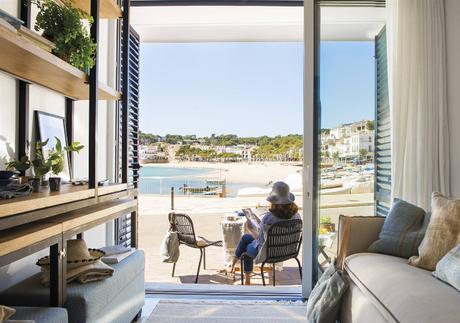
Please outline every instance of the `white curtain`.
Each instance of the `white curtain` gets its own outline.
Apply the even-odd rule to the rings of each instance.
[[[446,57],[444,0],[387,0],[388,16],[387,27],[389,78],[390,110],[392,126],[392,195],[429,209],[431,192],[437,191],[450,196],[449,134],[447,110],[446,85]]]

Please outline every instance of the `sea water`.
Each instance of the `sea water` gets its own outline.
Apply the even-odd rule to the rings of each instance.
[[[207,168],[183,167],[179,167],[159,165],[151,165],[140,168],[140,182],[139,186],[141,194],[152,194],[169,195],[171,192],[171,187],[174,187],[175,194],[184,194],[181,188],[185,185],[192,187],[206,187],[206,179],[210,180],[225,179],[225,171],[219,171],[219,169]],[[236,196],[239,189],[258,185],[251,183],[226,183],[227,196]]]

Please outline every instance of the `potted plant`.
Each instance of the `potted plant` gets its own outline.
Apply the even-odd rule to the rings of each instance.
[[[39,186],[46,186],[47,182],[45,179],[45,175],[51,170],[50,166],[47,160],[45,160],[43,154],[42,150],[47,144],[49,140],[43,141],[37,141],[36,144],[35,154],[35,158],[32,162],[34,173],[34,177],[31,181],[31,184],[35,192],[39,191]]]
[[[70,146],[63,147],[61,142],[59,138],[55,137],[56,141],[55,147],[50,150],[48,157],[45,163],[50,166],[51,172],[54,176],[49,176],[49,181],[50,191],[59,191],[61,184],[61,179],[58,175],[64,170],[65,153],[72,152],[78,152],[85,147],[78,142],[72,142]]]
[[[26,171],[31,167],[31,163],[28,156],[26,155],[21,157],[21,158],[17,160],[13,160],[7,163],[6,164],[6,170],[10,171],[15,170],[20,172],[20,182],[23,183],[27,183],[28,179],[28,176],[26,176]]]
[[[35,4],[39,10],[34,27],[36,31],[44,30],[42,36],[55,44],[55,47],[52,51],[55,55],[72,65],[88,74],[91,67],[93,67],[95,62],[96,49],[96,45],[91,38],[87,28],[82,20],[87,20],[90,26],[93,22],[92,17],[83,11],[72,6],[71,1],[67,0],[56,1],[54,0],[30,0],[30,3]]]
[[[323,216],[322,216],[320,218],[320,233],[324,233],[335,232],[335,225],[336,224],[332,223],[331,217]]]

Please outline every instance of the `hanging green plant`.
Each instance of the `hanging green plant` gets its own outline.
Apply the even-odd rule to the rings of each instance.
[[[43,30],[43,37],[53,42],[56,46],[53,50],[54,54],[74,66],[87,73],[95,65],[96,45],[92,40],[86,27],[83,22],[84,19],[88,21],[90,26],[93,22],[93,18],[83,11],[72,6],[70,1],[66,0],[61,0],[59,5],[55,0],[25,0],[37,6],[39,10],[34,27],[36,31]]]

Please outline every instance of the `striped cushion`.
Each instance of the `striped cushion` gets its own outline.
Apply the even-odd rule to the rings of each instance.
[[[432,275],[445,282],[460,291],[460,244],[449,251],[447,255],[442,258],[438,263],[436,267],[436,271]]]
[[[418,248],[423,238],[431,215],[426,213],[423,209],[400,199],[395,199],[389,214],[386,218],[378,240],[371,244],[369,251],[405,258],[417,255]]]

